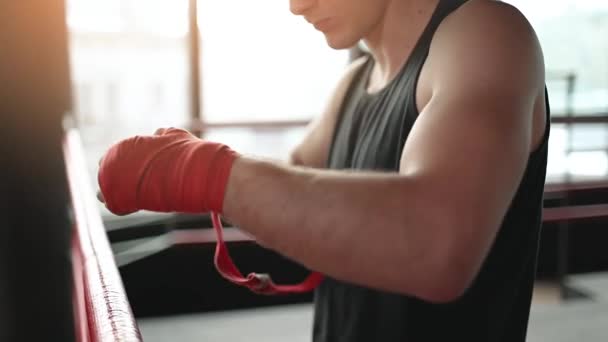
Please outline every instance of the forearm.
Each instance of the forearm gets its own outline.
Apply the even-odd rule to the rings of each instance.
[[[437,252],[446,249],[439,245],[447,240],[441,238],[437,215],[431,215],[423,197],[416,198],[418,184],[409,181],[407,177],[394,173],[352,173],[291,167],[245,158],[241,158],[234,164],[224,203],[224,213],[233,223],[254,236],[263,245],[297,261],[308,267],[338,279],[376,288],[413,295],[424,295],[420,289],[424,286],[429,291],[438,278],[431,270],[437,270],[440,257]]]

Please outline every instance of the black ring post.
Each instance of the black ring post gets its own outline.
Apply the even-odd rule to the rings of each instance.
[[[62,121],[70,106],[70,87],[64,0],[20,0],[0,2],[0,272],[0,341],[56,341],[69,342],[75,340],[74,315],[72,300],[72,272],[70,256],[71,227],[67,181],[62,149],[63,130]]]

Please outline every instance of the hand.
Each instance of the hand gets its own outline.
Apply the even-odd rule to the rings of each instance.
[[[153,136],[135,136],[121,141],[110,148],[100,162],[98,177],[100,192],[98,196],[106,205],[109,210],[118,215],[125,215],[141,210],[148,210],[162,212],[178,212],[199,213],[211,211],[222,213],[224,195],[232,165],[238,154],[225,145],[202,140],[184,130],[173,128],[157,130]]]

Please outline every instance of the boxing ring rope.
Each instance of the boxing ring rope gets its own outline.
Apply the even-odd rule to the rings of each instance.
[[[562,180],[555,182],[551,182],[546,184],[545,189],[545,199],[549,199],[562,197],[575,192],[589,191],[602,190],[608,190],[608,181],[607,176],[601,176],[596,179],[584,180],[575,180],[567,182]]]
[[[594,204],[590,205],[581,205],[561,207],[547,208],[543,209],[543,223],[567,221],[570,221],[582,219],[603,218],[608,218],[608,204]]]
[[[75,130],[71,130],[66,133],[64,144],[64,153],[69,185],[73,206],[73,213],[75,225],[73,230],[72,249],[74,281],[74,289],[73,298],[78,342],[120,342],[143,341],[127,298],[101,218],[94,190],[90,184],[82,145],[79,133]]]

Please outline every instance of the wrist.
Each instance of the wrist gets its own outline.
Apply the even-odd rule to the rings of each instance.
[[[212,158],[205,161],[208,167],[208,176],[204,191],[207,193],[203,196],[207,199],[206,210],[218,213],[223,213],[227,187],[230,177],[233,172],[235,162],[240,158],[240,154],[231,149],[226,145],[206,142],[205,144],[214,144],[212,148],[216,150],[215,154]]]
[[[238,191],[241,187],[239,185],[244,174],[246,174],[247,165],[253,161],[249,158],[239,155],[234,159],[226,184],[222,206],[223,208],[223,212],[226,216],[231,217],[239,210],[237,208],[238,204]]]

